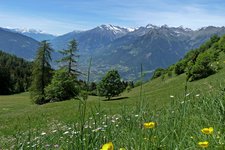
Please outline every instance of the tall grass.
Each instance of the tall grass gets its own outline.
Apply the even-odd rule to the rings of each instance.
[[[143,104],[131,109],[125,106],[117,113],[112,113],[107,108],[103,108],[100,103],[97,105],[92,107],[91,113],[87,113],[86,106],[86,101],[80,101],[78,116],[74,116],[74,120],[67,124],[59,121],[51,122],[46,128],[30,128],[29,125],[31,118],[27,119],[28,127],[27,132],[16,132],[13,136],[7,137],[2,137],[0,141],[0,149],[53,149],[65,149],[88,150],[100,149],[104,143],[112,142],[114,146],[114,149],[125,148],[126,150],[130,150],[173,149],[201,149],[197,142],[208,141],[209,145],[207,149],[225,149],[224,142],[225,144],[225,106],[224,91],[221,90],[214,94],[203,95],[200,93],[194,93],[188,94],[184,97],[171,97],[172,101],[168,107],[155,110],[149,109],[149,105],[146,101],[142,101]],[[213,133],[208,135],[201,132],[201,129],[209,127],[213,127]],[[142,125],[146,122],[155,122],[157,125],[153,128],[146,128]]]

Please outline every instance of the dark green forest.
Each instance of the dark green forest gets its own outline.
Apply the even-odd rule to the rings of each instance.
[[[16,57],[18,56],[8,54],[2,51],[0,51],[0,94],[3,95],[18,93],[27,91],[30,86],[31,82],[31,75],[32,67],[32,63],[25,60],[21,58]]]

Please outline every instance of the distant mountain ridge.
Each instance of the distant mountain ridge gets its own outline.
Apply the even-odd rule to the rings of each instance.
[[[80,58],[79,59],[79,66],[83,72],[87,70],[88,59],[92,57],[93,63],[92,70],[94,78],[92,80],[98,79],[107,71],[113,68],[118,69],[121,75],[124,79],[137,80],[140,75],[140,65],[142,64],[146,74],[146,79],[148,79],[156,68],[160,67],[165,68],[176,62],[184,56],[186,52],[199,46],[207,40],[213,35],[216,34],[220,36],[225,34],[225,27],[218,27],[210,26],[201,28],[197,30],[181,27],[170,27],[166,25],[161,26],[157,26],[150,24],[136,28],[129,28],[112,25],[101,25],[92,29],[84,31],[73,31],[60,36],[55,37],[50,41],[55,51],[67,48],[67,45],[70,40],[75,39],[78,41],[78,46]],[[60,56],[57,52],[53,54],[53,59],[58,59]]]
[[[0,29],[0,50],[4,51],[8,53],[13,54],[19,57],[24,58],[28,60],[32,60],[34,57],[36,53],[36,51],[39,45],[39,42],[31,38],[26,36],[19,33],[13,32],[7,29],[1,28]]]
[[[56,35],[49,34],[42,31],[43,30],[29,29],[25,29],[27,28],[21,29],[17,28],[13,29],[9,28],[9,30],[15,32],[20,33],[27,36],[32,38],[40,42],[40,41],[47,40],[52,40],[57,37],[56,36]]]
[[[92,57],[93,63],[93,72],[100,76],[110,69],[113,68],[118,69],[125,79],[138,79],[140,72],[140,65],[142,65],[147,74],[146,78],[149,78],[154,70],[159,67],[165,68],[181,59],[185,53],[192,49],[196,48],[209,39],[212,35],[216,34],[220,36],[225,34],[225,27],[216,27],[210,26],[201,28],[197,30],[193,30],[182,26],[178,27],[170,27],[166,25],[161,26],[157,26],[150,24],[145,26],[130,30],[129,29],[111,25],[102,25],[90,30],[79,32],[73,32],[57,37],[51,41],[54,48],[57,49],[62,49],[67,47],[68,41],[74,38],[78,41],[81,56],[80,58],[82,67],[87,66],[88,58]]]

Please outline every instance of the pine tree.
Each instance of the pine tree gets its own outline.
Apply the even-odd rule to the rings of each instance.
[[[79,57],[76,53],[78,50],[77,45],[77,41],[74,39],[70,41],[68,45],[68,49],[61,51],[59,52],[64,56],[61,60],[57,61],[62,64],[62,68],[66,69],[67,70],[69,75],[72,75],[76,77],[81,73],[76,69],[77,65],[77,60],[75,60]]]
[[[32,83],[30,91],[31,93],[31,97],[36,104],[42,104],[46,103],[45,96],[44,88],[47,86],[50,81],[51,73],[51,68],[50,64],[51,58],[51,52],[53,51],[51,47],[50,48],[50,43],[49,43],[46,41],[42,41],[40,44],[40,46],[37,52],[36,58],[35,58],[32,71]]]
[[[73,40],[69,42],[68,49],[59,52],[63,54],[63,58],[61,60],[57,61],[62,64],[61,68],[59,70],[55,71],[54,75],[50,84],[45,88],[47,99],[52,102],[57,101],[69,100],[69,99],[77,97],[79,94],[80,93],[79,84],[77,80],[77,76],[81,73],[78,71],[77,70],[77,62],[76,57],[77,59],[78,55],[76,55],[77,48],[77,44],[76,40]]]

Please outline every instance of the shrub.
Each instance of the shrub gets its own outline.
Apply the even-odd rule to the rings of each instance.
[[[191,81],[203,78],[208,76],[214,73],[215,71],[212,65],[213,61],[215,61],[215,54],[211,52],[206,52],[199,54],[199,55],[196,61],[196,62],[193,66],[192,68],[191,66],[190,75],[190,79]]]
[[[73,98],[78,96],[80,89],[79,91],[79,86],[77,81],[75,77],[67,73],[69,72],[64,69],[59,70],[55,71],[55,73],[51,82],[45,89],[46,97],[49,101],[61,101]]]
[[[157,68],[154,72],[153,77],[152,75],[152,79],[153,79],[157,78],[161,76],[166,72],[165,69],[161,68]]]

